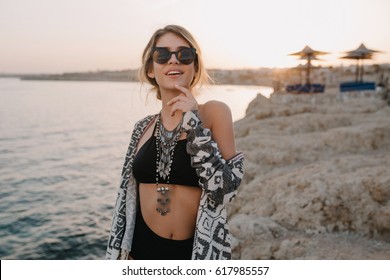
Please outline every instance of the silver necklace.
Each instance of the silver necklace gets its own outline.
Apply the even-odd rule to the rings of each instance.
[[[161,111],[157,119],[156,128],[156,146],[157,150],[156,171],[156,182],[157,200],[157,204],[156,211],[163,216],[170,212],[169,203],[170,202],[169,195],[170,173],[173,160],[174,153],[176,145],[180,137],[181,133],[182,124],[183,120],[181,120],[179,124],[172,131],[168,131],[163,125],[161,119]],[[159,186],[159,176],[168,182],[165,186]]]

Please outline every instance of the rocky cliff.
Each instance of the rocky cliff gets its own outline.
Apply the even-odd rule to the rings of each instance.
[[[324,94],[308,95],[274,94],[268,99],[260,95],[249,105],[245,118],[235,123],[237,148],[246,154],[246,173],[237,197],[229,207],[230,226],[233,237],[233,258],[238,259],[390,259],[390,107],[373,93],[369,96],[361,94],[339,96],[336,92],[329,92]]]

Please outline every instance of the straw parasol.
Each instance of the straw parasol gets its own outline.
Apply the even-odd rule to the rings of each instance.
[[[379,51],[366,48],[366,46],[363,43],[356,49],[345,53],[348,54],[340,58],[347,59],[353,59],[357,60],[356,73],[356,82],[362,82],[363,82],[363,72],[364,74],[363,63],[364,59],[371,59],[373,58],[373,54],[379,52]],[[361,66],[360,64],[360,60],[362,60]],[[359,80],[359,73],[360,75],[360,81]]]
[[[306,84],[310,86],[310,71],[312,67],[313,69],[311,62],[313,60],[321,60],[316,57],[318,55],[324,55],[329,53],[321,51],[315,50],[314,50],[307,45],[300,51],[295,53],[288,54],[292,56],[296,56],[300,57],[297,59],[303,59],[307,60],[306,67]]]

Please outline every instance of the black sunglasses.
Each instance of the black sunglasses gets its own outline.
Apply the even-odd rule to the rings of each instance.
[[[196,49],[194,48],[185,47],[180,49],[180,50],[173,52],[169,51],[167,48],[163,47],[153,47],[151,50],[151,54],[153,61],[159,64],[164,64],[168,62],[171,58],[172,54],[175,54],[176,59],[181,63],[187,65],[191,64],[195,59],[196,57]]]

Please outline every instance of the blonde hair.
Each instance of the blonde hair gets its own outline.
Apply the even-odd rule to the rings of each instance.
[[[156,46],[156,44],[160,37],[168,33],[172,33],[182,38],[187,41],[191,48],[195,48],[197,53],[196,58],[194,62],[195,69],[195,73],[193,81],[191,83],[190,87],[193,88],[199,84],[199,87],[212,83],[212,80],[205,68],[201,53],[200,47],[194,38],[189,31],[182,27],[177,25],[168,25],[163,28],[156,31],[155,32],[150,39],[143,52],[142,59],[142,65],[139,72],[139,78],[142,83],[147,82],[153,86],[151,90],[156,90],[157,94],[157,98],[161,100],[161,92],[157,83],[155,79],[148,76],[148,74],[153,66],[153,61],[151,55],[151,49]]]

